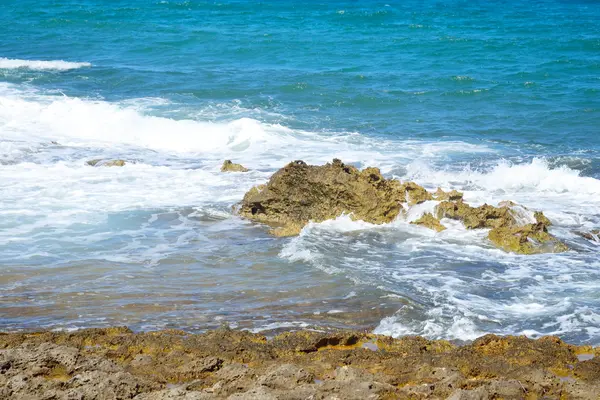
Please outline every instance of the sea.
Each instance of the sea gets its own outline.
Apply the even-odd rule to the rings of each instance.
[[[570,343],[600,345],[600,244],[576,234],[600,228],[600,3],[595,0],[327,0],[214,0],[2,0],[0,7],[0,331],[59,330],[124,325],[138,332],[174,328],[196,333],[226,325],[268,335],[295,329],[358,329],[392,336],[417,335],[466,342],[486,334],[539,336],[554,335]],[[388,225],[372,225],[346,216],[306,226],[296,238],[275,238],[265,226],[241,219],[232,211],[251,187],[266,182],[275,171],[294,159],[320,165],[335,158],[360,168],[375,166],[387,177],[413,181],[429,189],[460,190],[473,206],[510,200],[543,213],[553,222],[550,232],[571,247],[567,253],[522,256],[495,249],[484,230],[466,230],[459,221],[444,221],[449,229],[439,233],[409,223],[436,205],[428,201]],[[250,168],[248,173],[220,173],[220,166],[226,158]],[[125,167],[93,167],[86,164],[90,159],[127,159]]]

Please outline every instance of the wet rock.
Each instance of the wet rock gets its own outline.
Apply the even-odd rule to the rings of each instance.
[[[462,221],[465,227],[469,229],[509,227],[516,225],[516,220],[511,212],[509,206],[495,207],[486,204],[474,208],[461,200],[456,202],[448,201],[442,201],[436,208],[437,219],[448,218]]]
[[[240,164],[234,163],[230,160],[225,160],[222,165],[221,168],[221,172],[248,172],[249,170]]]
[[[434,217],[431,213],[427,213],[423,215],[423,216],[416,220],[410,223],[413,224],[420,225],[436,231],[440,232],[446,229],[446,227],[442,225],[440,221]]]
[[[221,330],[195,335],[183,335],[173,332],[134,333],[122,328],[92,329],[75,332],[52,332],[0,334],[0,398],[109,399],[133,398],[142,400],[259,399],[379,399],[432,398],[477,399],[500,398],[510,399],[531,398],[549,398],[596,399],[600,389],[600,358],[578,360],[578,354],[600,354],[600,349],[566,344],[554,336],[533,340],[523,337],[503,337],[487,335],[463,346],[416,337],[398,339],[359,332],[289,332],[268,340],[260,335],[241,331]],[[378,351],[364,350],[362,343],[376,343]]]
[[[406,200],[410,206],[422,203],[429,200],[433,200],[432,194],[422,187],[417,184],[413,182],[407,182],[402,185],[406,193]]]
[[[97,167],[101,166],[106,167],[121,167],[125,166],[127,162],[124,160],[119,159],[111,160],[96,159],[88,161],[87,160],[87,165]]]
[[[557,239],[548,233],[546,225],[541,222],[536,224],[528,224],[524,226],[504,227],[495,228],[490,231],[488,237],[492,243],[504,251],[527,255],[545,253],[558,253],[568,251],[568,247]]]
[[[354,219],[377,224],[388,223],[405,213],[403,203],[410,207],[431,200],[441,201],[435,208],[435,214],[427,213],[412,223],[424,226],[439,232],[446,229],[439,221],[443,218],[459,220],[469,229],[492,229],[488,237],[492,243],[505,251],[526,254],[566,251],[568,247],[549,234],[547,228],[552,222],[540,211],[533,212],[511,201],[503,201],[496,207],[486,204],[476,207],[471,206],[463,201],[463,194],[455,190],[446,193],[440,188],[433,194],[414,182],[401,182],[397,180],[384,178],[379,169],[370,167],[361,171],[335,158],[331,163],[321,166],[308,165],[302,161],[295,161],[276,172],[266,184],[254,187],[245,194],[238,213],[243,217],[270,225],[272,234],[279,236],[296,236],[308,222],[323,222],[347,213]]]
[[[443,191],[441,188],[438,188],[436,192],[433,195],[434,200],[441,201],[458,201],[463,199],[463,193],[459,192],[455,190],[448,192]]]
[[[267,184],[252,189],[244,196],[239,213],[243,217],[274,226],[272,233],[279,236],[296,235],[309,221],[320,222],[337,217],[345,213],[351,214],[352,218],[376,224],[389,223],[404,211],[401,203],[408,202],[414,204],[430,199],[431,195],[419,186],[411,182],[404,184],[392,179],[385,179],[377,168],[367,168],[361,171],[336,159],[331,163],[321,166],[308,165],[302,161],[291,162],[273,175]]]
[[[504,251],[527,255],[543,253],[557,253],[567,251],[568,247],[549,233],[547,227],[551,225],[550,220],[541,212],[537,211],[532,213],[525,208],[509,201],[503,202],[497,207],[485,204],[478,207],[473,207],[460,200],[455,202],[449,201],[443,201],[436,208],[437,218],[449,218],[462,221],[467,229],[491,228],[488,237],[493,244]],[[535,223],[528,223],[532,217]]]
[[[591,230],[593,231],[586,232],[576,231],[575,234],[593,242],[600,243],[600,230]]]

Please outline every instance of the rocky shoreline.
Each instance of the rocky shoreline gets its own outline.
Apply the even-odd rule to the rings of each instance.
[[[289,163],[272,175],[267,183],[253,188],[245,194],[238,212],[241,217],[272,226],[270,232],[276,236],[289,236],[298,235],[304,226],[310,222],[321,222],[347,214],[354,219],[376,224],[390,223],[399,217],[404,218],[413,207],[428,202],[436,203],[432,212],[423,213],[419,219],[411,222],[440,232],[446,229],[442,219],[460,220],[467,229],[489,229],[488,238],[491,244],[505,251],[520,254],[559,253],[569,250],[567,246],[549,233],[548,229],[553,223],[540,211],[534,211],[508,200],[500,203],[497,207],[486,204],[474,207],[463,201],[463,194],[455,190],[446,192],[439,188],[433,193],[414,182],[386,179],[378,168],[370,167],[360,170],[335,158],[331,163],[320,166],[309,165],[300,160]]]
[[[202,334],[190,334],[174,330],[155,332],[135,333],[126,328],[87,329],[70,332],[0,333],[0,399],[135,399],[139,400],[180,399],[451,399],[598,399],[600,392],[600,347],[570,345],[553,336],[536,340],[520,337],[485,336],[465,345],[457,345],[443,340],[433,341],[418,337],[393,338],[360,332],[323,332],[308,331],[286,332],[270,339],[258,334],[224,328]]]

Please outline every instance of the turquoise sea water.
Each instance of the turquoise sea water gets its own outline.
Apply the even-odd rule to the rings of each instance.
[[[289,327],[363,327],[394,335],[419,334],[434,338],[471,339],[487,332],[531,335],[556,334],[572,342],[600,343],[600,267],[598,245],[573,233],[600,228],[600,4],[596,1],[291,1],[189,1],[117,0],[23,1],[3,0],[0,13],[0,329],[63,328],[125,324],[137,329],[173,327],[199,331],[225,322],[257,331]],[[471,204],[492,203],[509,199],[544,212],[555,223],[552,232],[573,248],[566,254],[523,257],[499,252],[486,241],[485,232],[466,231],[458,223],[439,234],[408,224],[433,203],[387,226],[373,227],[344,218],[307,227],[297,239],[270,238],[265,228],[237,219],[230,209],[252,185],[263,183],[277,169],[295,158],[319,164],[336,157],[360,167],[377,166],[388,176],[413,180],[429,188],[460,189]],[[84,161],[95,158],[123,158],[132,162],[122,168],[90,168]],[[220,174],[219,165],[228,157],[253,169],[249,174]]]

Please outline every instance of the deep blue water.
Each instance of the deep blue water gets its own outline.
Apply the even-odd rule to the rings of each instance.
[[[598,247],[572,233],[600,227],[600,8],[598,1],[294,1],[14,0],[3,0],[0,9],[0,187],[0,306],[0,328],[71,327],[124,323],[139,329],[170,326],[201,330],[226,320],[247,328],[312,325],[373,328],[391,334],[417,333],[433,337],[471,338],[486,332],[560,335],[571,341],[600,343],[600,315]],[[428,186],[460,189],[473,204],[511,199],[544,211],[555,223],[554,233],[575,249],[567,254],[524,258],[497,252],[482,236],[456,228],[444,236],[421,231],[403,221],[385,228],[367,228],[345,221],[316,227],[297,239],[271,239],[263,228],[236,219],[230,209],[252,185],[264,182],[272,172],[294,158],[322,164],[336,156],[362,167],[374,164],[386,174]],[[254,170],[249,175],[222,176],[217,169],[224,158],[234,158]],[[133,161],[122,169],[92,169],[84,164],[90,158],[116,158]]]

